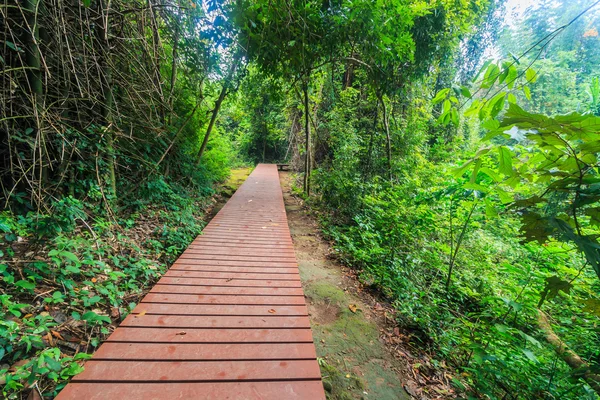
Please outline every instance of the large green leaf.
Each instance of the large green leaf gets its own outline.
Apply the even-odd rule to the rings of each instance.
[[[507,147],[503,146],[498,147],[499,171],[506,176],[513,176],[512,161],[512,153]]]

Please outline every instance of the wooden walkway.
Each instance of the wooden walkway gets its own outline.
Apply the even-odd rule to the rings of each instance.
[[[292,399],[320,400],[325,398],[296,260],[290,235],[276,165],[260,164],[235,194],[151,291],[86,363],[84,372],[74,377],[57,398],[61,400],[72,399]]]

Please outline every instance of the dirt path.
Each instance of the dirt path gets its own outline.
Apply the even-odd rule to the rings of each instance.
[[[330,399],[411,399],[403,388],[404,381],[403,365],[391,356],[384,343],[380,341],[381,316],[371,311],[373,307],[365,303],[361,297],[352,293],[348,288],[354,285],[353,279],[347,276],[341,266],[329,257],[329,245],[320,235],[317,222],[302,205],[301,200],[291,195],[290,174],[283,172],[280,177],[288,219],[309,309],[310,318],[325,387]]]

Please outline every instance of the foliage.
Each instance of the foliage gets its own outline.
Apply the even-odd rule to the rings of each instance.
[[[279,80],[277,88],[262,87],[255,81],[240,90],[252,100],[256,93],[282,91],[287,122],[269,125],[288,138],[294,161],[310,152],[314,165],[315,196],[306,199],[322,211],[324,230],[334,242],[338,258],[358,270],[362,282],[376,289],[398,309],[398,322],[418,343],[439,358],[448,359],[456,369],[455,390],[486,398],[594,398],[594,383],[589,378],[598,366],[596,303],[599,283],[594,267],[598,258],[596,213],[597,203],[597,125],[595,114],[596,38],[590,29],[597,15],[591,12],[570,23],[587,5],[580,2],[549,2],[531,11],[531,16],[499,27],[499,4],[442,2],[336,3],[322,10],[325,27],[316,20],[295,38],[319,34],[322,42],[314,47],[296,45],[291,36],[279,35],[287,17],[275,3],[251,7],[241,33],[264,46],[265,51],[252,58],[266,74],[301,63],[303,53],[312,56],[310,92],[311,144],[309,150],[300,149],[297,122],[302,101],[295,86],[301,78],[301,68]],[[499,39],[496,50],[506,58],[482,63],[476,57],[465,61],[464,48],[475,48],[480,56],[486,52],[481,26],[488,26]],[[230,111],[240,138],[256,138],[257,124],[269,124],[273,116],[250,117]],[[585,362],[573,369],[548,338],[551,333]],[[261,111],[281,102],[278,98],[259,105]],[[573,111],[580,113],[548,117],[550,113]],[[540,315],[549,316],[551,324],[540,323]],[[312,4],[306,12],[314,19],[316,11]],[[472,35],[469,27],[481,23]]]
[[[31,212],[24,216],[3,212],[0,217],[0,275],[1,301],[0,318],[0,375],[3,382],[3,397],[17,398],[22,391],[35,384],[46,394],[55,394],[64,386],[70,377],[82,371],[81,361],[87,359],[98,345],[133,308],[146,290],[166,271],[166,267],[177,257],[200,232],[204,224],[201,218],[206,206],[206,198],[157,178],[140,191],[148,190],[141,203],[137,203],[137,212],[118,219],[118,226],[100,217],[90,218],[82,210],[94,209],[92,205],[69,198],[64,199],[51,218]]]

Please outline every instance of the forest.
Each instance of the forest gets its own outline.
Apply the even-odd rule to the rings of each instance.
[[[396,310],[396,324],[416,348],[453,370],[452,384],[458,399],[600,399],[600,0],[5,0],[0,3],[0,382],[5,399],[31,398],[32,391],[52,399],[156,281],[206,224],[204,217],[231,169],[261,163],[287,163],[296,173],[296,193],[317,217],[337,260],[355,270],[361,283]]]

